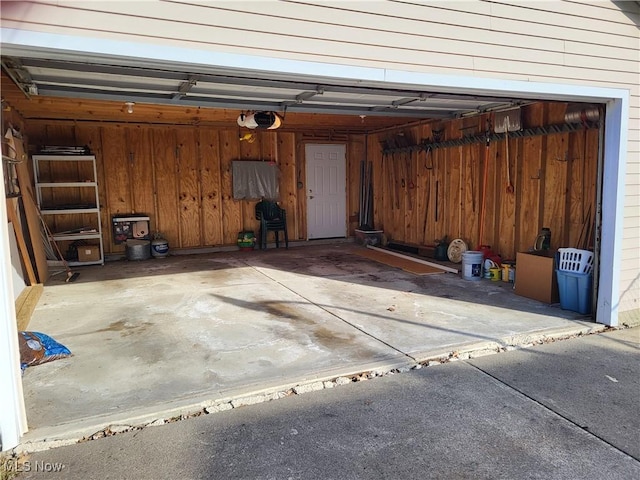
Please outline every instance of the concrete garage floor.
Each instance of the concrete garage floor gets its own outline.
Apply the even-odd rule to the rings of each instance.
[[[74,356],[26,369],[22,378],[30,430],[22,441],[34,449],[74,442],[111,426],[113,431],[216,408],[230,408],[258,398],[277,398],[293,387],[365,372],[410,368],[419,362],[465,352],[484,353],[537,340],[605,329],[581,315],[514,295],[510,284],[485,280],[473,283],[451,273],[417,276],[354,254],[361,246],[343,242],[247,252],[234,251],[195,255],[182,255],[144,261],[121,261],[73,269],[81,274],[73,283],[64,283],[65,274],[55,276],[47,283],[28,329],[45,333],[67,346]]]

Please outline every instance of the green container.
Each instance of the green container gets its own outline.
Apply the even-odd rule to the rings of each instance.
[[[438,260],[444,260],[444,261],[448,260],[447,250],[448,248],[448,244],[443,242],[438,244],[435,250],[435,259]]]
[[[253,231],[240,231],[237,238],[237,243],[239,247],[244,248],[253,248],[255,245],[255,235]]]

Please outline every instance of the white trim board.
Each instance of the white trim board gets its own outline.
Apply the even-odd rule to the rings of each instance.
[[[0,383],[4,392],[0,396],[0,437],[1,447],[3,451],[11,449],[17,445],[21,437],[27,430],[27,422],[22,385],[16,314],[15,309],[14,288],[12,279],[13,271],[10,255],[11,248],[9,236],[9,224],[7,215],[6,202],[2,201],[0,205],[0,221],[2,225],[0,229],[0,318],[4,319],[0,324]],[[0,198],[5,198],[4,182],[0,182]]]

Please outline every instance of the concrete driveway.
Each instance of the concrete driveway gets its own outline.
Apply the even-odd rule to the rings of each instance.
[[[377,374],[414,367],[419,363],[455,356],[477,356],[544,339],[604,329],[581,315],[514,295],[511,284],[486,280],[472,282],[450,273],[417,276],[356,255],[361,246],[342,242],[248,252],[237,251],[178,256],[142,261],[121,261],[74,269],[81,274],[74,283],[64,283],[64,275],[54,276],[46,286],[28,329],[50,335],[73,351],[72,357],[26,369],[23,380],[30,430],[22,443],[34,450],[57,444],[71,443],[106,429],[125,429],[174,418],[282,397],[300,388],[324,388],[339,378],[370,372]]]

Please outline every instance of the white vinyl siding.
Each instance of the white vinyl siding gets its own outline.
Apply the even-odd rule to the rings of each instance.
[[[640,275],[640,119],[640,8],[637,2],[578,1],[544,1],[512,2],[475,0],[427,2],[415,0],[381,1],[199,1],[177,0],[169,2],[2,2],[3,27],[97,38],[132,41],[210,51],[345,65],[486,78],[622,88],[630,91],[627,171],[620,285],[620,311],[640,309],[636,281]]]
[[[592,45],[597,47],[603,60],[618,59],[632,63],[638,59],[637,44],[637,28],[627,25],[631,30],[622,36],[620,23],[600,22],[615,30],[616,34],[601,33],[563,24],[553,27],[533,21],[527,10],[520,7],[509,7],[525,17],[510,27],[495,22],[513,21],[489,13],[465,15],[448,9],[391,2],[344,2],[298,5],[285,2],[203,2],[185,2],[178,8],[174,2],[153,4],[152,10],[149,2],[87,2],[80,4],[60,2],[64,6],[76,6],[73,16],[68,8],[40,4],[35,11],[26,1],[12,7],[4,16],[4,26],[12,27],[11,19],[26,18],[39,30],[72,32],[83,30],[107,36],[143,37],[160,41],[183,41],[232,49],[242,49],[244,53],[275,52],[305,56],[320,55],[335,60],[340,58],[366,60],[379,67],[380,61],[422,66],[415,58],[402,60],[402,51],[448,56],[450,60],[434,63],[441,69],[461,68],[456,56],[514,61],[521,64],[530,62],[563,66],[575,56],[574,63],[585,63],[594,68]],[[615,71],[631,72],[632,65],[621,63]],[[359,5],[366,11],[360,12],[344,7]],[[347,50],[332,51],[334,46],[346,46]],[[454,4],[467,5],[474,2],[448,2]],[[462,68],[473,68],[470,63],[463,62]],[[490,10],[508,7],[493,5]],[[588,57],[583,62],[576,59],[581,56]],[[387,13],[369,13],[386,9]],[[580,53],[579,45],[587,45]]]

